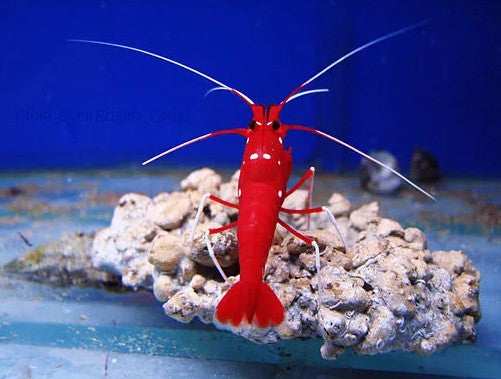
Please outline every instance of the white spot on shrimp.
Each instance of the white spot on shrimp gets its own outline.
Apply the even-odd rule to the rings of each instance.
[[[262,125],[262,123],[258,121],[256,121],[256,124],[260,126]]]
[[[278,195],[280,199],[282,196],[282,191],[280,191],[282,190],[278,191]]]
[[[246,145],[249,141],[249,138],[247,138],[246,143]]]
[[[283,145],[283,141],[281,137],[278,138],[281,145],[282,143]]]
[[[281,161],[279,159],[278,164],[279,165],[281,165]]]
[[[270,160],[271,159],[271,155],[266,153],[264,153],[263,156],[264,159]]]
[[[258,158],[258,154],[257,153],[253,153],[250,157],[251,160],[254,160]]]
[[[241,195],[241,190],[239,187],[238,192],[238,197],[242,196]]]
[[[268,126],[272,124],[274,122],[271,121],[269,122],[267,122],[267,124]]]

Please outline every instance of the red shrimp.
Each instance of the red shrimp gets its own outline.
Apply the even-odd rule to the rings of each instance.
[[[325,89],[320,89],[298,92],[329,70],[349,57],[375,44],[405,32],[422,24],[420,23],[399,30],[369,42],[349,52],[297,87],[281,103],[266,107],[256,104],[245,94],[191,67],[169,58],[133,47],[106,42],[85,40],[69,40],[117,47],[143,53],[168,62],[200,75],[218,85],[214,90],[227,90],[238,96],[251,108],[252,118],[248,127],[211,132],[183,143],[159,154],[143,163],[144,165],[181,148],[214,136],[226,134],[237,134],[247,138],[238,186],[238,204],[231,203],[211,194],[204,195],[195,218],[195,227],[201,214],[205,200],[210,199],[226,206],[238,209],[238,220],[222,227],[208,230],[205,236],[208,250],[215,265],[225,280],[226,276],[216,260],[208,239],[208,235],[222,232],[236,227],[239,251],[240,280],[232,286],[220,301],[216,308],[215,317],[219,323],[239,327],[251,325],[262,328],[279,325],[284,321],[285,315],[284,307],[274,292],[263,280],[264,269],[272,243],[277,223],[297,237],[315,248],[319,295],[321,290],[320,271],[320,255],[317,243],[309,237],[302,234],[280,219],[279,213],[311,214],[326,211],[337,229],[334,217],[326,207],[320,207],[301,209],[287,209],[282,207],[284,200],[308,180],[313,180],[314,169],[310,168],[292,188],[287,191],[287,185],[292,169],[291,148],[285,150],[284,141],[289,130],[307,131],[321,136],[344,146],[387,169],[433,200],[433,196],[390,167],[337,138],[310,127],[281,123],[280,112],[286,103],[298,97],[308,94],[329,91]]]

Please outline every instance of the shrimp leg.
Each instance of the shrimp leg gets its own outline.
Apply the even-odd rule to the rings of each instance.
[[[320,309],[320,306],[322,297],[322,289],[321,270],[320,251],[319,247],[316,241],[311,238],[306,236],[302,234],[291,226],[279,218],[278,223],[288,231],[299,239],[310,245],[314,247],[315,251],[315,264],[317,273],[319,298],[318,305]]]
[[[286,198],[293,193],[303,185],[306,181],[310,179],[308,187],[307,208],[311,208],[312,202],[312,196],[314,181],[315,167],[310,167],[294,186],[286,192],[285,197]],[[307,213],[307,229],[310,229],[310,213]]]
[[[237,226],[237,221],[231,223],[218,228],[213,228],[205,230],[203,236],[210,257],[214,265],[226,283],[228,279],[218,261],[217,260],[209,238],[209,235],[220,233],[227,230]],[[207,199],[210,199],[228,207],[234,208],[238,209],[238,205],[226,201],[210,193],[203,194],[203,196],[199,205],[192,230],[191,237],[191,242],[193,245],[194,234]]]
[[[281,208],[280,211],[287,214],[306,214],[319,213],[323,211],[327,213],[330,221],[332,223],[336,230],[343,243],[345,251],[347,251],[347,244],[340,230],[339,225],[335,217],[328,207],[323,206],[321,207],[310,208],[304,209],[295,209]]]
[[[190,241],[193,245],[194,234],[195,236],[196,226],[198,225],[200,217],[205,206],[207,199],[210,199],[216,202],[226,206],[232,208],[238,209],[238,205],[224,200],[210,193],[207,193],[203,195],[197,210],[194,223],[192,229]],[[209,234],[213,234],[215,233],[211,233]]]

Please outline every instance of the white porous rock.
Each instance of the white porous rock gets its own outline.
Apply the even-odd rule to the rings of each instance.
[[[148,288],[152,288],[152,277],[154,266],[150,264],[143,259],[135,259],[128,263],[124,268],[122,272],[122,282],[124,286],[131,287],[136,289],[139,287]]]
[[[363,354],[372,354],[395,350],[416,351],[422,353],[430,353],[451,344],[461,341],[472,342],[475,337],[474,325],[479,316],[478,299],[478,274],[469,261],[463,262],[468,272],[457,270],[449,261],[461,262],[454,252],[448,261],[440,252],[438,260],[448,269],[439,267],[433,261],[431,252],[404,245],[406,240],[395,246],[378,232],[386,228],[387,221],[380,227],[376,220],[372,229],[357,243],[350,254],[343,251],[335,237],[328,238],[320,229],[308,233],[320,243],[322,254],[322,299],[319,299],[318,283],[312,247],[290,236],[271,249],[265,271],[265,279],[280,299],[286,310],[286,321],[280,326],[264,330],[253,327],[232,329],[233,332],[257,343],[273,343],[282,339],[323,337],[325,341],[321,351],[323,358],[330,359],[337,357],[348,346]],[[203,270],[193,276],[190,282],[165,304],[164,309],[168,315],[186,323],[197,316],[205,322],[210,322],[218,300],[239,277],[230,276],[229,283],[222,283],[218,277],[204,281],[201,277]],[[438,332],[432,332],[435,326],[442,328]],[[391,229],[399,231],[395,224]]]
[[[232,208],[227,207],[219,203],[209,200],[208,208],[211,216],[210,220],[216,223],[220,224],[220,226],[230,223],[230,215],[236,216],[238,213],[238,209],[236,213],[231,211]]]
[[[379,217],[378,218],[379,207],[377,202],[373,202],[366,205],[364,205],[350,214],[350,222],[354,228],[360,231],[365,230],[371,223],[375,223],[378,221]]]
[[[230,181],[220,184],[219,197],[231,203],[235,204],[239,204],[238,189],[238,184],[239,180],[240,170],[237,170],[233,175]],[[229,217],[236,218],[238,215],[238,209],[228,207],[224,207],[224,211]]]
[[[384,237],[395,236],[400,238],[404,237],[404,230],[401,226],[397,221],[386,218],[381,218],[379,221],[376,232],[378,236]]]
[[[213,249],[215,257],[222,267],[229,267],[235,264],[238,260],[238,251],[236,235],[232,230],[208,236]],[[190,248],[186,252],[187,256],[194,261],[208,267],[214,267],[214,264],[209,254],[204,237],[204,233],[211,228],[221,227],[220,223],[208,222],[197,226],[193,242]]]
[[[144,219],[147,209],[152,200],[147,196],[135,193],[130,193],[123,196],[119,199],[118,205],[115,209],[111,223],[111,227],[118,230],[130,227],[131,224]]]
[[[298,189],[285,198],[283,205],[284,208],[293,209],[302,209],[307,208],[308,204],[308,191],[304,189]],[[289,223],[296,228],[300,228],[304,229],[307,218],[307,216],[299,214],[283,214],[283,220]],[[286,233],[282,234],[283,237]]]
[[[284,201],[283,206],[284,208],[295,209],[302,209],[306,208],[308,199],[308,191],[304,189],[298,189],[287,197]]]
[[[322,276],[322,283],[323,291],[321,305],[331,309],[335,309],[339,311],[350,311],[363,312],[367,310],[371,303],[370,298],[365,290],[363,289],[364,281],[352,276],[342,268],[328,266],[323,268],[321,272]]]
[[[174,280],[170,275],[164,273],[160,273],[162,274],[157,275],[154,281],[153,292],[156,298],[161,302],[165,302],[175,294],[179,288],[176,284]]]
[[[193,206],[189,194],[182,192],[174,192],[170,194],[163,193],[155,197],[152,202],[148,206],[146,217],[159,227],[165,230],[171,230],[180,226],[188,215],[193,211]]]
[[[110,226],[98,232],[94,240],[92,250],[92,263],[95,268],[107,271],[122,276],[122,282],[125,286],[134,287],[152,287],[152,274],[154,266],[148,262],[148,252],[149,246],[156,233],[154,224],[145,217],[147,209],[152,200],[145,196],[136,194],[127,194],[121,198],[115,212]]]
[[[350,212],[349,202],[343,196],[334,194],[329,205],[348,244],[347,250],[326,216],[312,215],[310,229],[306,231],[306,216],[290,217],[287,221],[318,243],[321,255],[321,276],[317,271],[314,248],[278,227],[264,270],[264,278],[286,308],[285,320],[280,326],[263,329],[252,326],[231,329],[232,332],[257,343],[273,343],[286,339],[323,338],[322,357],[333,360],[348,347],[361,354],[373,354],[396,350],[430,354],[452,344],[475,341],[475,326],[480,317],[479,296],[480,275],[463,251],[428,251],[424,234],[417,228],[403,229],[397,221],[378,216],[379,208],[375,201]],[[215,255],[228,277],[228,282],[224,282],[209,256],[203,237],[204,231],[234,220],[238,216],[222,206],[209,206],[202,212],[192,246],[190,236],[198,201],[209,188],[226,201],[238,202],[232,195],[239,181],[236,175],[227,183],[219,183],[213,174],[203,170],[185,182],[184,191],[176,194],[161,194],[153,200],[143,196],[130,194],[123,197],[115,213],[111,226],[98,233],[94,241],[93,264],[122,275],[127,285],[152,287],[168,316],[183,322],[189,322],[195,318],[228,330],[214,319],[215,309],[220,299],[238,279],[238,243],[233,230],[209,236]],[[283,206],[293,208],[305,208],[307,201],[307,190],[298,190]],[[164,212],[180,205],[181,212]]]
[[[422,231],[416,228],[412,227],[405,229],[404,233],[404,237],[405,241],[409,244],[409,247],[422,250],[427,248],[427,242],[426,237]]]
[[[240,175],[241,171],[240,170],[236,170],[234,174],[232,176],[230,182],[237,182],[237,184],[240,178]]]
[[[337,193],[333,193],[329,199],[328,202],[328,207],[334,215],[335,216],[347,215],[348,214],[350,209],[351,209],[351,204],[349,200],[344,196],[341,194]]]
[[[365,264],[370,260],[373,259],[379,255],[388,251],[389,245],[389,241],[384,239],[368,238],[362,240],[358,242],[350,252],[352,267],[356,269],[357,268]]]
[[[202,168],[191,173],[185,179],[181,181],[181,189],[186,190],[192,189],[197,190],[200,194],[210,193],[214,194],[218,192],[222,181],[222,177],[213,170],[209,168]]]
[[[174,272],[177,268],[177,266],[184,253],[183,239],[172,233],[164,232],[157,235],[153,242],[148,255],[148,259],[151,264],[155,266],[157,270],[168,273]]]

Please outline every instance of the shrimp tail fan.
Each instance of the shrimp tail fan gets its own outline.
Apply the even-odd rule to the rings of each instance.
[[[284,320],[285,311],[283,306],[278,298],[269,286],[265,282],[251,281],[240,281],[233,285],[219,303],[216,309],[216,320],[222,324],[228,324],[232,327],[238,328],[248,325],[252,325],[263,328],[280,325]]]

